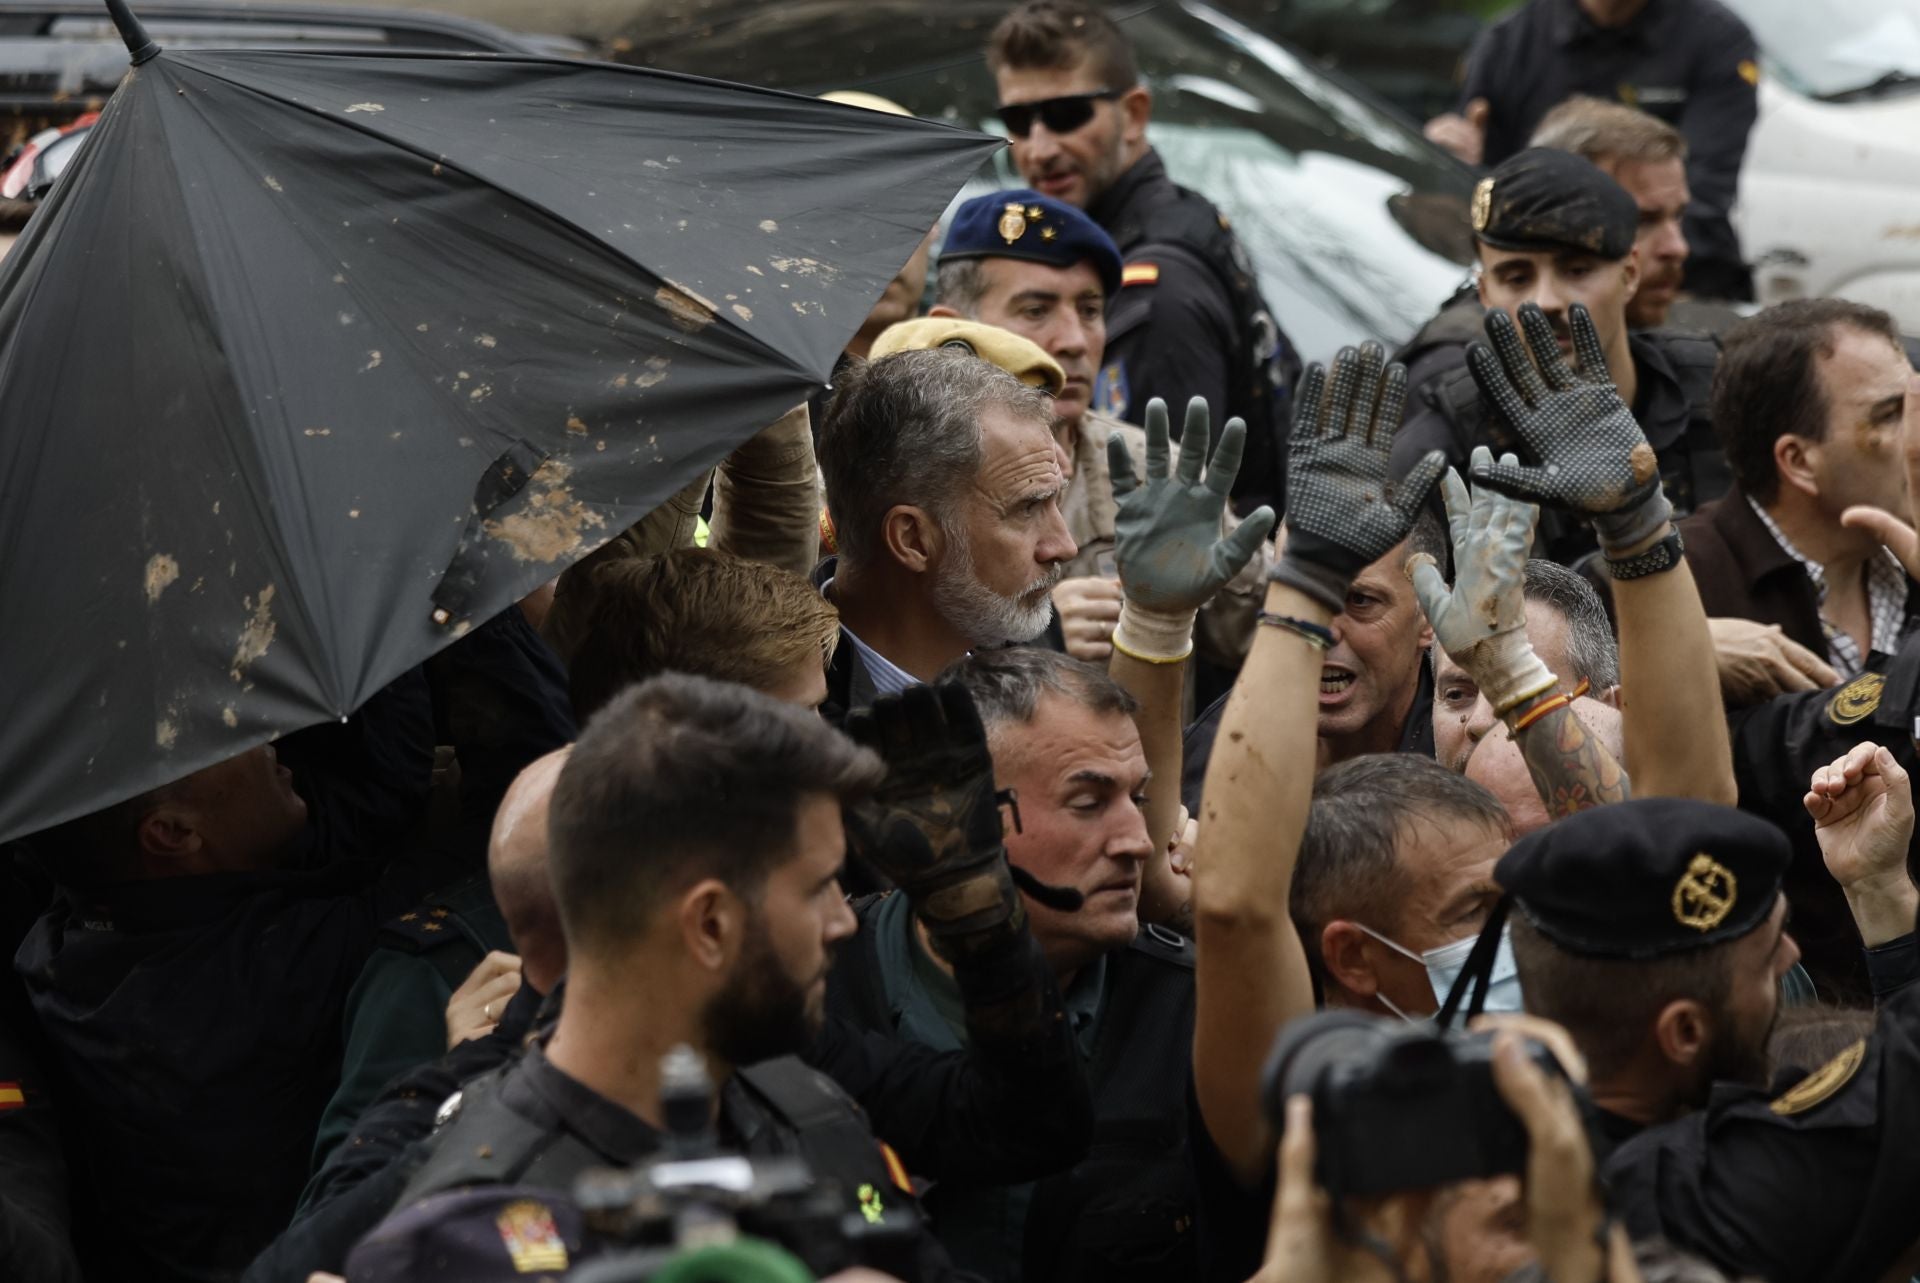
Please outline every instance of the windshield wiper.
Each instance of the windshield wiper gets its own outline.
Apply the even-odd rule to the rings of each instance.
[[[1837,102],[1852,101],[1877,97],[1894,89],[1920,83],[1920,77],[1903,70],[1895,69],[1888,71],[1867,84],[1818,96],[1820,101]]]

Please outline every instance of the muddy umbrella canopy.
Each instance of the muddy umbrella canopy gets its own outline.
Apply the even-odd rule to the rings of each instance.
[[[348,714],[383,684],[613,536],[823,383],[844,343],[953,194],[999,142],[948,127],[768,91],[611,65],[520,57],[189,51],[151,53],[135,28],[136,63],[76,160],[0,269],[0,840],[101,808],[295,728]]]

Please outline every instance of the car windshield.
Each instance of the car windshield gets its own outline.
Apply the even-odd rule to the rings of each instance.
[[[1729,7],[1748,23],[1771,69],[1798,90],[1814,97],[1828,97],[1920,78],[1920,0],[1729,0]]]
[[[1465,214],[1472,176],[1392,115],[1275,42],[1200,4],[1161,3],[1116,6],[1113,12],[1132,42],[1156,104],[1150,135],[1174,178],[1210,196],[1231,219],[1258,271],[1268,302],[1306,359],[1328,359],[1340,346],[1373,338],[1392,344],[1408,339],[1460,282],[1472,247]],[[656,66],[813,93],[854,87],[892,98],[919,115],[1004,134],[982,51],[987,34],[1006,8],[1006,0],[950,0],[935,7],[915,0],[795,0],[779,6],[704,6],[686,29],[634,33],[629,58]],[[966,194],[1019,182],[1004,151]]]

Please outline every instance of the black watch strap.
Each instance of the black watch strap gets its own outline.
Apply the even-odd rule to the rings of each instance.
[[[1647,550],[1636,555],[1621,559],[1608,558],[1606,564],[1610,578],[1617,581],[1636,579],[1665,572],[1679,565],[1683,559],[1683,543],[1680,532],[1676,529]]]

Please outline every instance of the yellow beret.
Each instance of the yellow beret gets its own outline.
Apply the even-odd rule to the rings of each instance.
[[[868,355],[874,360],[903,351],[958,346],[1004,369],[1028,385],[1041,388],[1056,396],[1064,389],[1065,378],[1062,369],[1043,349],[1024,337],[998,327],[954,317],[927,317],[902,322],[885,329],[875,340]]]

